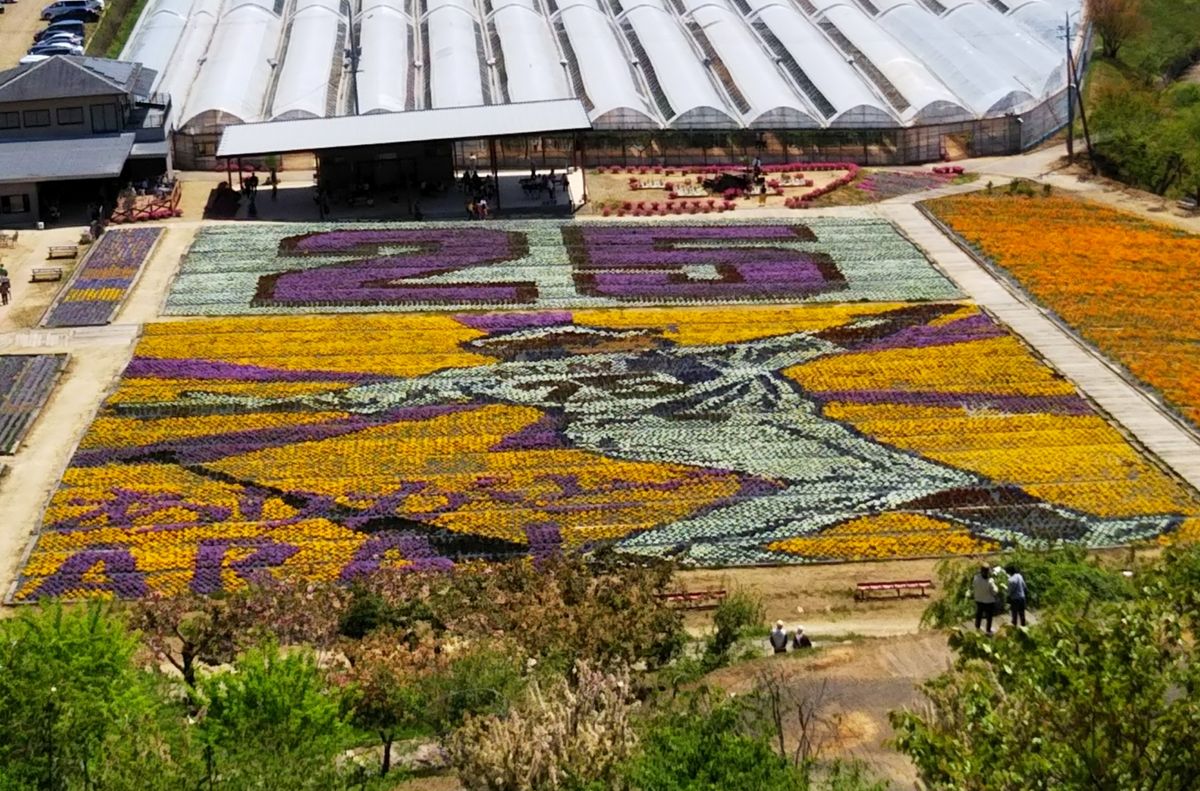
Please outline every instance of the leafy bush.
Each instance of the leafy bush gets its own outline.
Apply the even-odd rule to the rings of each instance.
[[[107,607],[97,604],[70,609],[55,604],[24,610],[14,618],[0,620],[0,711],[4,714],[0,733],[0,788],[56,790],[90,787],[87,779],[104,775],[110,748],[122,745],[122,754],[136,761],[141,730],[153,728],[161,706],[153,677],[136,669],[133,660],[138,640]]]
[[[1007,630],[992,638],[969,632],[954,633],[950,643],[958,655],[951,670],[923,686],[930,705],[923,712],[893,712],[898,747],[912,759],[927,788],[972,791],[1033,788],[1124,789],[1131,791],[1183,791],[1196,788],[1200,751],[1195,735],[1200,722],[1195,696],[1200,672],[1191,634],[1187,634],[1169,596],[1148,595],[1089,612],[1059,610],[1028,630]]]
[[[714,632],[710,637],[705,647],[705,663],[711,668],[727,663],[731,649],[750,631],[763,631],[765,619],[765,608],[760,597],[746,590],[734,590],[718,604],[713,617]]]
[[[646,730],[639,755],[630,763],[625,772],[629,784],[639,791],[759,791],[766,789],[801,791],[808,788],[807,777],[774,751],[765,738],[748,735],[745,731],[741,706],[735,702],[714,702],[706,696],[691,699],[683,710],[669,712],[654,720]]]
[[[1118,572],[1105,568],[1098,560],[1089,557],[1087,551],[1079,547],[1063,546],[1045,550],[1019,549],[1003,556],[998,561],[1002,566],[1019,568],[1027,584],[1029,593],[1027,604],[1031,609],[1059,608],[1066,609],[1086,609],[1092,603],[1121,601],[1130,598],[1134,592],[1132,584]],[[956,626],[973,617],[974,609],[972,581],[980,566],[978,562],[949,559],[938,562],[937,573],[942,595],[929,605],[922,617],[922,625],[942,628]],[[1002,585],[1000,609],[1004,607],[1004,591]]]
[[[312,651],[300,649],[283,652],[275,644],[266,644],[238,658],[231,672],[218,673],[201,679],[199,686],[206,707],[198,725],[198,736],[205,749],[210,781],[219,780],[218,788],[242,791],[254,789],[322,789],[339,787],[334,759],[350,734],[339,696],[330,693]]]

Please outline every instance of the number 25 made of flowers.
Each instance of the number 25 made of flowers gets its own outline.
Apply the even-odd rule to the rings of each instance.
[[[805,223],[661,224],[643,225],[533,221],[489,224],[447,223],[425,226],[307,227],[297,234],[294,227],[203,228],[185,259],[167,303],[167,313],[178,315],[219,315],[321,311],[438,310],[460,308],[583,308],[634,304],[663,305],[773,301],[805,302],[902,301],[957,298],[958,292],[892,225],[884,221],[819,218]]]

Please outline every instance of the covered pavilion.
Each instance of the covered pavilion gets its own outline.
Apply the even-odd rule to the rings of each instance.
[[[486,141],[493,183],[500,184],[496,153],[497,141],[534,135],[568,136],[572,141],[569,164],[581,168],[584,151],[579,133],[592,129],[583,103],[577,99],[558,100],[290,120],[226,126],[217,149],[217,157],[227,162],[230,183],[235,169],[240,175],[248,164],[262,168],[271,156],[311,151],[318,163],[315,177],[317,194],[335,202],[374,201],[377,195],[417,194],[419,199],[436,200],[453,192],[457,173],[473,170],[473,161],[458,161],[456,141]],[[516,192],[497,188],[493,209],[501,209],[506,197],[511,203]]]

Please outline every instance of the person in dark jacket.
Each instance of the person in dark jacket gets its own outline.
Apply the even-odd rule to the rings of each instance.
[[[1013,626],[1026,626],[1026,607],[1028,595],[1028,586],[1018,567],[1010,566],[1007,570],[1009,575],[1008,582],[1008,597],[1011,613],[1011,621]]]

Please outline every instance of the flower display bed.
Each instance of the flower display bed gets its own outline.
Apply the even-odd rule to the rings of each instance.
[[[47,312],[42,324],[47,327],[97,326],[109,323],[120,307],[163,231],[161,228],[138,228],[108,231],[96,242],[68,287]]]
[[[963,174],[949,172],[871,171],[855,185],[855,188],[868,194],[872,200],[883,200],[907,194],[937,189],[952,183]]]
[[[893,225],[885,221],[815,218],[806,222],[653,223],[569,223],[542,221],[405,225],[226,226],[202,229],[183,262],[166,304],[170,315],[220,315],[325,312],[366,312],[518,307],[560,309],[646,304],[806,301],[836,302],[953,299],[960,294]]]
[[[67,359],[65,354],[45,355],[0,355],[0,453],[11,454],[15,452],[19,444],[48,397]]]
[[[1028,538],[1057,538],[1095,547],[1197,529],[1197,496],[1149,461],[1064,381],[978,308],[958,302],[782,306],[757,305],[353,316],[245,317],[148,325],[129,367],[81,442],[48,509],[14,598],[224,591],[273,573],[348,580],[382,567],[445,568],[456,562],[609,545],[628,555],[670,556],[697,566],[808,562],[973,552]]]
[[[1195,427],[1200,427],[1200,353],[1196,350],[1200,332],[1196,278],[1200,268],[1200,237],[1067,196],[1031,197],[976,193],[932,200],[924,205],[980,254],[992,262],[1085,339],[1161,396]]]

